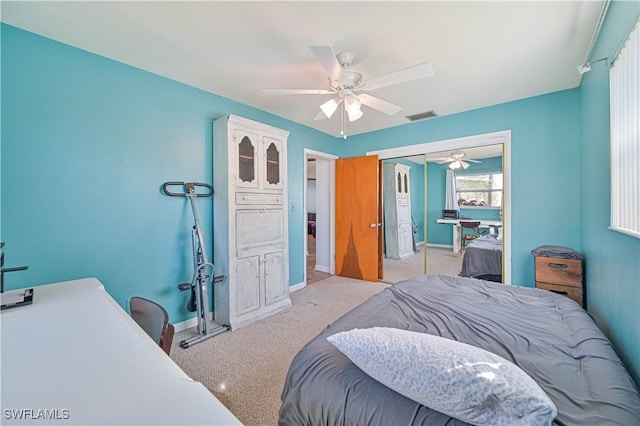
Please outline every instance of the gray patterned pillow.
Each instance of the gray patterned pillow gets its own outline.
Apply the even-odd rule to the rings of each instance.
[[[535,381],[516,365],[483,349],[442,337],[421,333],[391,328],[370,328],[345,331],[326,338],[369,376],[404,396],[441,413],[475,425],[550,425],[557,414],[556,407]]]

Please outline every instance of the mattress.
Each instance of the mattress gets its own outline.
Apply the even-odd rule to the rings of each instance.
[[[484,235],[474,240],[465,248],[460,276],[467,277],[475,277],[491,275],[498,276],[502,276],[502,240],[497,240],[496,235],[491,234]]]
[[[395,392],[368,376],[326,340],[327,336],[354,328],[391,327],[447,337],[488,350],[516,364],[534,379],[552,400],[558,410],[554,425],[640,425],[640,396],[637,388],[609,342],[588,314],[577,304],[568,298],[539,289],[511,286],[469,278],[435,275],[426,275],[398,283],[382,291],[331,324],[296,355],[289,369],[281,397],[282,401],[279,417],[279,425],[440,425],[457,426],[467,424],[423,406]]]

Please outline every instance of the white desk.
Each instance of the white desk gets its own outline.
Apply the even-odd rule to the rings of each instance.
[[[453,252],[459,253],[461,251],[460,240],[461,226],[459,225],[460,219],[437,219],[437,223],[444,224],[453,224]],[[495,233],[499,235],[501,234],[502,222],[493,220],[485,220],[463,219],[465,221],[480,221],[480,228],[489,228],[490,233]]]
[[[5,424],[148,425],[184,425],[188,424],[225,425],[238,425],[242,424],[200,383],[192,380],[165,354],[109,295],[97,279],[86,279],[35,287],[33,304],[5,310],[0,314],[1,334],[1,424]],[[20,409],[33,411],[21,412],[28,418],[20,420],[13,418]]]

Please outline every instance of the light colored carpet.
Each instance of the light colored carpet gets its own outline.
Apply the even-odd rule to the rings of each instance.
[[[419,252],[404,260],[394,260],[385,258],[383,261],[384,273],[383,281],[389,283],[395,283],[401,280],[410,278],[424,274],[424,244],[417,247]],[[453,252],[451,248],[444,248],[427,246],[427,273],[432,274],[458,275],[461,271],[462,259],[462,255]]]
[[[237,330],[221,334],[187,349],[182,349],[178,345],[181,340],[192,336],[196,332],[194,328],[175,334],[171,357],[190,377],[206,386],[245,426],[276,426],[280,402],[280,396],[287,371],[294,356],[305,344],[318,334],[329,324],[376,293],[387,287],[385,283],[374,283],[333,276],[327,279],[312,284],[291,294],[292,308]]]

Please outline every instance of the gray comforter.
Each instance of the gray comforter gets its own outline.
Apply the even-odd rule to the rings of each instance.
[[[554,402],[559,412],[554,425],[640,425],[640,396],[635,385],[608,341],[588,314],[571,299],[543,290],[505,285],[468,278],[434,275],[427,275],[398,283],[374,296],[330,325],[299,352],[293,360],[284,385],[279,425],[461,425],[465,424],[419,404],[395,392],[369,377],[326,340],[327,336],[353,328],[392,327],[443,336],[483,348],[515,363],[532,377]]]
[[[460,276],[469,277],[476,277],[482,275],[493,275],[502,276],[502,240],[498,240],[495,235],[484,235],[474,240],[465,248]]]

